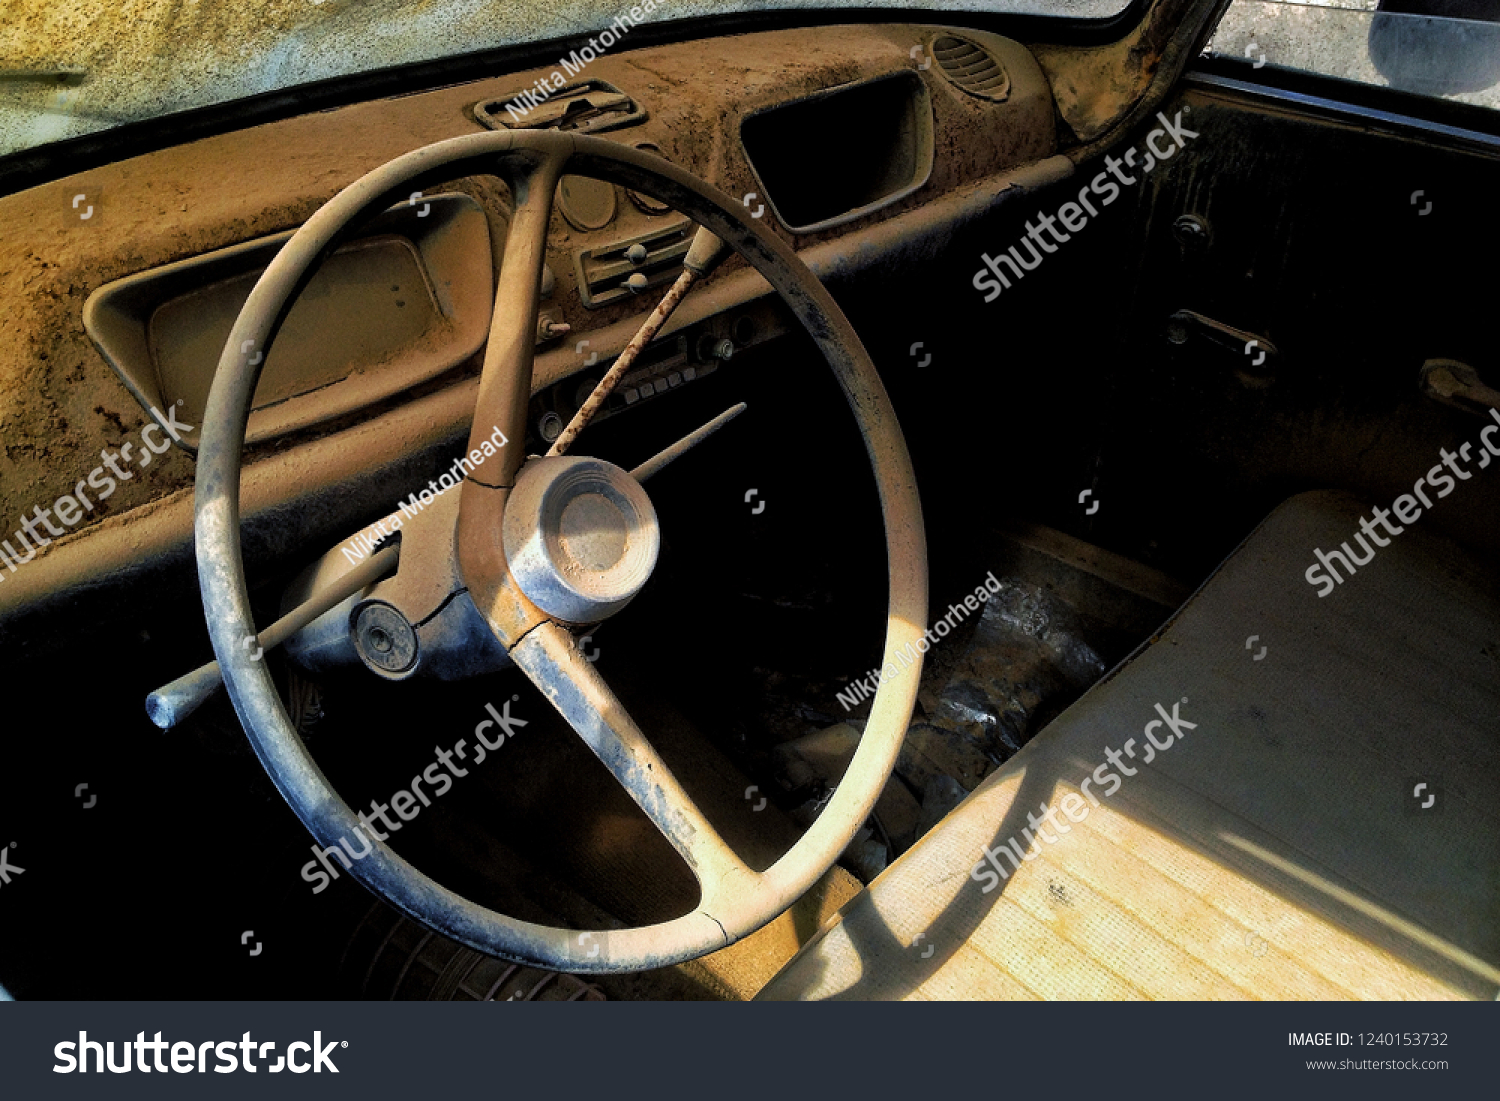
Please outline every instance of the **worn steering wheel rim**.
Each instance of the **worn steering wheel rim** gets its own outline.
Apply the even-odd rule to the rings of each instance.
[[[321,259],[364,222],[421,187],[476,174],[499,174],[516,196],[472,432],[486,407],[523,426],[530,392],[540,266],[556,183],[563,172],[603,179],[657,197],[715,233],[759,271],[797,316],[832,368],[858,422],[879,491],[886,536],[890,582],[884,670],[866,729],[843,779],[820,816],[796,844],[763,873],[750,870],[713,834],[730,858],[708,870],[697,859],[706,819],[679,820],[652,803],[684,794],[560,626],[511,593],[503,576],[487,589],[474,577],[476,603],[513,658],[613,772],[651,770],[652,790],[626,789],[696,872],[702,896],[694,911],[656,925],[606,930],[562,929],[525,922],[479,906],[427,877],[378,840],[349,874],[417,921],[483,953],[553,970],[599,973],[641,970],[693,959],[747,936],[783,912],[830,868],[869,815],[892,770],[916,699],[927,605],[926,547],[915,477],[895,413],[870,357],[831,296],[788,246],[717,189],[656,156],[602,139],[551,132],[493,132],[445,140],[408,153],[366,174],[319,209],[280,250],[253,289],[233,327],[215,373],[202,428],[195,483],[196,557],[207,625],[233,706],[262,765],[299,818],[324,848],[353,835],[360,822],[318,768],[290,721],[266,665],[243,644],[255,635],[240,543],[239,474],[246,424],[266,349]],[[502,512],[508,485],[480,486],[472,478],[463,481],[459,525],[460,560],[466,574],[499,553],[499,525],[466,522],[465,513],[490,519]],[[592,707],[597,726],[581,730],[578,707]],[[534,614],[507,619],[501,607],[507,601]],[[895,676],[897,655],[916,662]],[[521,448],[515,446],[507,468],[513,476]],[[522,309],[507,310],[507,299],[519,299]]]

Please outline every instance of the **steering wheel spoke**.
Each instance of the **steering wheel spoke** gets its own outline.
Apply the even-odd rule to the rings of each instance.
[[[525,158],[509,158],[507,177],[515,202],[498,282],[476,408],[469,441],[470,451],[477,449],[499,429],[511,443],[501,453],[498,464],[487,463],[470,477],[487,486],[511,486],[524,457],[523,446],[529,402],[546,242],[556,188],[567,160],[567,152],[561,149]]]
[[[508,646],[541,621],[540,613],[509,583],[502,536],[502,520],[506,504],[524,458],[524,443],[530,396],[542,272],[554,194],[571,145],[514,154],[500,162],[515,201],[498,285],[467,454],[484,458],[465,479],[461,492],[457,539],[458,565],[473,600],[499,639]],[[504,441],[492,458],[485,449],[496,447],[497,440]]]
[[[550,620],[529,633],[510,653],[517,666],[536,684],[693,870],[703,890],[702,910],[712,913],[715,903],[758,878],[711,825],[594,667],[582,656],[569,632]]]

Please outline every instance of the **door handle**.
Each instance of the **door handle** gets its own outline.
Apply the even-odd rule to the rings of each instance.
[[[1239,369],[1253,376],[1270,376],[1274,371],[1279,352],[1274,344],[1265,337],[1230,326],[1190,310],[1178,310],[1168,318],[1167,339],[1174,344],[1185,344],[1191,339],[1207,340],[1240,358]]]
[[[1500,408],[1500,391],[1485,384],[1475,369],[1459,361],[1446,359],[1434,359],[1424,362],[1419,373],[1419,384],[1423,392],[1432,399],[1472,413],[1483,414],[1494,408]]]

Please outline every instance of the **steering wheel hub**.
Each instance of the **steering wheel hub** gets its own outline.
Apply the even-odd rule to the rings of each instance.
[[[511,575],[527,598],[546,614],[569,623],[595,623],[621,610],[643,587],[656,563],[660,542],[656,513],[643,488],[625,470],[601,459],[578,456],[558,456],[531,460],[524,466],[506,503],[503,525],[504,550]]]

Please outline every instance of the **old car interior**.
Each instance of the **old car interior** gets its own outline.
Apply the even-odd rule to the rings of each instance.
[[[787,999],[1495,999],[1500,979],[1500,471],[1500,369],[1492,323],[1500,128],[1493,107],[1391,62],[1370,22],[1436,7],[1367,4],[1345,19],[1381,85],[1253,57],[1294,16],[1248,0],[676,11],[664,0],[559,82],[551,76],[620,11],[606,5],[589,33],[444,54],[147,118],[99,117],[49,143],[9,141],[0,160],[0,643],[9,690],[0,772],[0,842],[15,873],[0,884],[0,987],[16,999],[782,1000]],[[79,79],[32,54],[0,83],[7,111]]]

